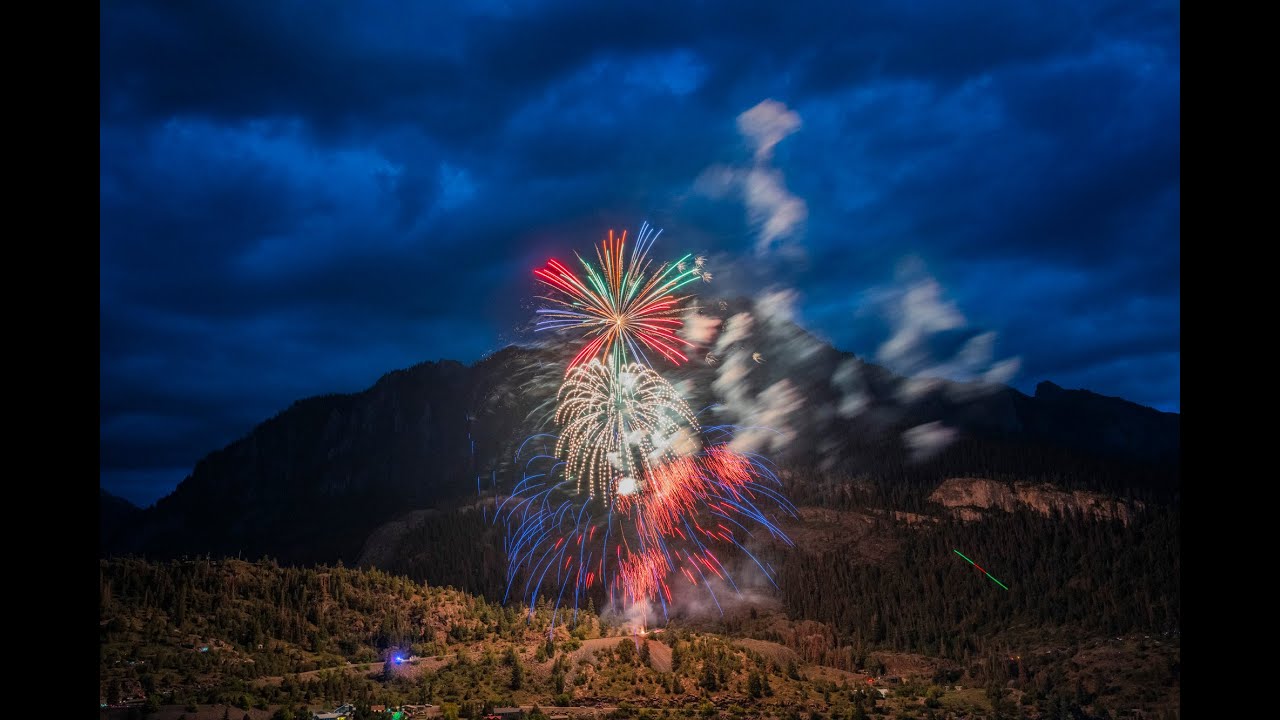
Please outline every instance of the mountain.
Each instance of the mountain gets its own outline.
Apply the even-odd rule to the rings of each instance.
[[[928,502],[928,494],[946,477],[973,475],[1052,482],[1123,494],[1176,493],[1180,418],[1122,400],[1043,383],[1032,397],[1007,387],[904,378],[834,347],[750,301],[724,302],[699,311],[723,330],[705,356],[663,374],[680,387],[704,424],[748,424],[760,417],[780,432],[759,437],[759,449],[799,476],[787,490],[797,503],[834,504],[842,496],[829,486],[855,476],[878,477],[894,501],[911,511]],[[302,399],[232,444],[203,458],[175,491],[147,509],[127,514],[128,530],[106,535],[108,503],[104,501],[103,554],[138,553],[157,558],[194,554],[270,556],[287,563],[356,562],[371,534],[391,520],[424,509],[451,509],[476,500],[476,493],[517,473],[514,457],[525,438],[548,430],[566,358],[557,351],[511,346],[469,367],[453,361],[430,362],[387,374],[365,392]],[[942,433],[957,439],[941,450],[922,441]]]
[[[1096,453],[1126,456],[1148,461],[1175,461],[1180,455],[1180,415],[1163,412],[1118,398],[1099,395],[1086,390],[1065,390],[1052,382],[1044,381],[1037,385],[1033,402],[1024,402],[1025,408],[1020,414],[1027,432],[1041,439]]]
[[[123,527],[131,527],[141,512],[139,508],[127,500],[114,495],[105,490],[100,488],[100,544],[104,547],[111,545],[116,533]]]
[[[475,457],[509,450],[494,438],[511,435],[503,417],[485,421],[483,434],[474,433],[468,414],[497,377],[506,376],[512,359],[529,360],[534,356],[511,349],[469,368],[452,361],[424,364],[387,374],[366,391],[348,395],[327,395],[300,400],[241,439],[201,460],[176,490],[143,512],[132,534],[113,545],[116,551],[168,556],[187,554],[271,556],[287,562],[353,561],[368,534],[397,513],[453,500],[474,488]]]

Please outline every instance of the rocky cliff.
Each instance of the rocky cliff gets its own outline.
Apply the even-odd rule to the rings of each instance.
[[[952,478],[945,480],[927,499],[945,507],[952,514],[963,519],[974,520],[980,519],[988,512],[995,510],[1010,512],[1018,510],[1031,510],[1047,516],[1053,512],[1078,514],[1105,520],[1118,520],[1128,525],[1131,512],[1142,509],[1143,504],[1136,500],[1128,502],[1099,493],[1086,491],[1064,491],[1047,483],[1003,482],[978,478]]]

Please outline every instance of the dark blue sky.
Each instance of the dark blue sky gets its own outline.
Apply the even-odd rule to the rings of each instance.
[[[112,2],[101,6],[100,173],[100,484],[144,506],[173,489],[200,459],[305,395],[362,390],[387,371],[442,357],[470,362],[528,334],[535,264],[588,249],[608,227],[635,229],[644,218],[664,229],[657,254],[706,253],[715,280],[699,292],[729,295],[790,287],[800,322],[841,348],[875,359],[898,328],[872,307],[916,276],[969,331],[995,333],[991,360],[1018,359],[1010,384],[1028,393],[1044,379],[1173,411],[1180,409],[1180,10],[1177,2],[938,2],[720,3],[582,3]]]

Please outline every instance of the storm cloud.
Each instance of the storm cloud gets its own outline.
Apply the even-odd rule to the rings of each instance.
[[[610,228],[635,230],[644,219],[665,230],[655,254],[714,257],[716,288],[794,288],[796,319],[841,348],[872,359],[892,328],[859,308],[907,257],[918,257],[971,325],[996,332],[954,357],[1021,361],[1010,382],[1026,392],[1044,378],[1176,412],[1180,403],[1180,12],[1169,3],[832,3],[801,13],[794,6],[656,2],[626,7],[558,2],[382,3],[122,2],[104,4],[100,13],[100,485],[142,505],[170,492],[199,459],[306,395],[362,390],[387,371],[442,357],[469,362],[526,336],[535,288],[529,271],[549,258],[584,252]],[[740,180],[738,194],[699,192],[709,167]]]

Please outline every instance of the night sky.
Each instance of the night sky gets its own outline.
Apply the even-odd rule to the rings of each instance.
[[[1043,379],[1176,412],[1180,410],[1180,20],[1177,2],[834,2],[822,4],[716,2],[570,3],[566,2],[108,2],[100,7],[100,484],[144,507],[172,490],[201,459],[304,396],[364,390],[385,372],[444,357],[470,363],[512,342],[527,342],[536,289],[530,271],[548,259],[587,251],[610,228],[636,230],[643,219],[664,229],[654,252],[661,257],[703,253],[714,278],[698,294],[736,297],[791,290],[798,322],[838,347],[893,366],[892,339],[937,328],[986,337],[989,361],[1015,373],[1007,382],[1028,394]]]

